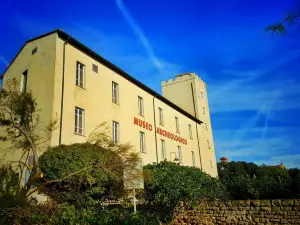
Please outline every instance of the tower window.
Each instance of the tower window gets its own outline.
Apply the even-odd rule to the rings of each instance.
[[[22,93],[26,93],[27,85],[27,80],[28,70],[27,70],[22,73],[21,82],[21,91]]]
[[[35,47],[32,51],[32,55],[34,55],[37,51],[37,47]]]

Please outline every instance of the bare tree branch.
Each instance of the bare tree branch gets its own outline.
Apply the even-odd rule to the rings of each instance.
[[[285,24],[288,23],[292,24],[295,21],[300,18],[300,13],[296,13],[294,12],[290,13],[280,22],[276,24],[270,25],[267,28],[266,26],[266,31],[268,32],[270,31],[272,35],[278,32],[284,33],[285,31]]]

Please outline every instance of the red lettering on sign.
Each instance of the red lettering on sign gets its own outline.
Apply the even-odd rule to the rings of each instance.
[[[134,124],[138,125],[138,123],[139,119],[135,117],[134,118]]]
[[[152,131],[152,126],[153,125],[149,124],[149,130]]]

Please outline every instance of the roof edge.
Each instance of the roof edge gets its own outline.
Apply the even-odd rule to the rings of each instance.
[[[65,41],[69,40],[67,42],[83,52],[91,57],[95,60],[117,73],[129,81],[142,89],[150,94],[154,97],[160,100],[174,109],[196,122],[200,124],[203,122],[199,120],[199,119],[192,115],[175,104],[155,91],[136,79],[101,56],[80,42],[68,34],[66,33],[61,29],[57,29],[53,31],[52,31],[29,40],[25,42],[25,43],[21,49],[14,58],[3,73],[0,79],[3,79],[4,75],[18,56],[23,49],[26,45],[27,44],[34,41],[45,37],[52,34],[57,33],[59,38],[60,38]]]

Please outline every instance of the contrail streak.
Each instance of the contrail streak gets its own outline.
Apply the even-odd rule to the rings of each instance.
[[[121,12],[129,24],[133,31],[138,37],[146,50],[148,55],[150,59],[154,64],[159,71],[162,69],[162,65],[158,58],[156,56],[154,52],[152,47],[143,31],[136,22],[127,9],[123,3],[123,1],[121,0],[116,0],[116,3],[118,8]]]

